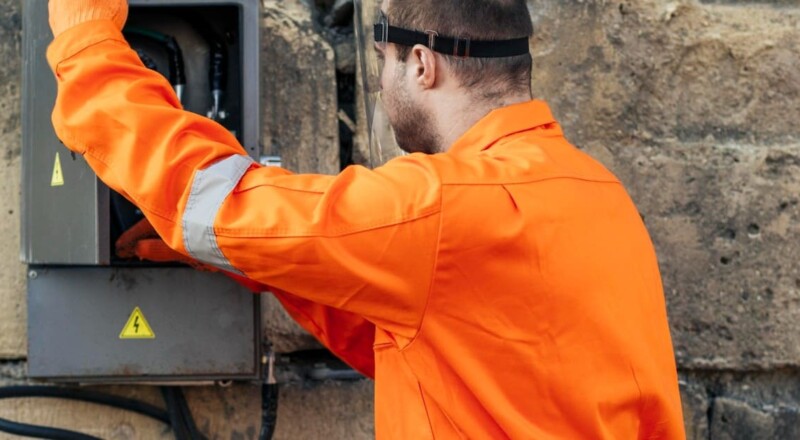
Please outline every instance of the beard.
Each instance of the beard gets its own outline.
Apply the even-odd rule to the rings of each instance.
[[[402,64],[396,69],[394,81],[395,87],[389,90],[384,91],[383,98],[386,105],[388,119],[393,129],[398,146],[407,153],[414,153],[435,154],[443,151],[441,144],[441,139],[435,128],[435,119],[431,111],[415,104],[408,90],[404,85],[403,78],[406,66]]]

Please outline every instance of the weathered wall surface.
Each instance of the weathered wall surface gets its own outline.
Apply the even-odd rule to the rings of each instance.
[[[651,231],[661,262],[681,383],[689,439],[747,439],[800,438],[800,267],[800,72],[800,4],[797,0],[727,1],[596,0],[582,1],[529,0],[537,32],[532,44],[535,62],[534,94],[550,102],[571,141],[605,163],[624,181]],[[355,65],[347,0],[265,0],[263,39],[264,146],[270,153],[282,155],[286,166],[298,172],[335,173],[343,162],[364,160],[365,151],[351,153]],[[24,265],[18,264],[21,0],[0,0],[0,151],[0,359],[1,384],[25,383]],[[368,381],[315,383],[287,370],[281,390],[277,439],[366,439],[372,437],[372,385]],[[112,410],[68,401],[0,401],[0,417],[78,429],[107,439],[172,438],[158,423]],[[188,401],[200,427],[210,438],[253,439],[259,431],[260,391],[256,385],[241,384],[226,388],[200,387],[186,389]],[[281,354],[318,349],[317,343],[293,325],[274,301],[266,301],[264,334]],[[150,387],[116,386],[104,390],[160,404],[159,391]],[[283,362],[290,365],[294,355],[287,355]],[[363,126],[354,137],[363,139]]]
[[[0,357],[20,358],[26,354],[26,316],[23,296],[25,267],[19,262],[20,202],[20,161],[21,129],[20,124],[21,54],[21,9],[19,0],[0,0],[0,59],[4,60],[0,65],[0,305]]]

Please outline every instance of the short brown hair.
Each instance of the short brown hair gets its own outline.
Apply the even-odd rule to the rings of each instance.
[[[433,30],[444,36],[485,40],[493,40],[529,37],[533,34],[533,27],[527,5],[525,0],[391,0],[387,13],[390,23],[395,26],[421,31]],[[479,97],[490,98],[495,95],[507,91],[530,91],[532,60],[529,54],[524,55],[501,58],[462,58],[449,55],[444,55],[462,86],[475,93]],[[406,60],[411,51],[410,47],[398,46],[398,59],[402,61]]]

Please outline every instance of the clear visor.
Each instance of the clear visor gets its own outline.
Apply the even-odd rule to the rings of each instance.
[[[388,27],[388,20],[381,10],[381,0],[354,0],[356,46],[358,61],[358,77],[361,83],[358,91],[361,95],[358,104],[364,108],[361,116],[366,118],[368,136],[363,142],[367,144],[369,152],[369,165],[373,168],[383,165],[392,158],[405,154],[397,145],[389,120],[381,99],[381,76],[385,61],[378,55],[377,46],[384,50],[387,44],[386,40]]]

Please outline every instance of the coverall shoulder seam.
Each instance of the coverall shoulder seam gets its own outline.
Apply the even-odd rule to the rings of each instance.
[[[443,185],[439,185],[439,208],[438,213],[440,214],[438,219],[439,223],[436,238],[433,262],[430,273],[430,277],[428,289],[425,301],[425,305],[421,314],[419,324],[412,339],[404,346],[399,349],[400,353],[406,351],[420,336],[425,319],[427,317],[436,278],[435,276],[439,261],[443,223],[443,202],[444,198],[442,193]]]
[[[302,193],[308,194],[319,195],[324,195],[325,191],[303,189],[301,188],[295,188],[283,185],[272,183],[259,183],[259,184],[239,190],[234,190],[234,194],[240,194],[248,192],[257,189],[267,187],[283,190]]]

